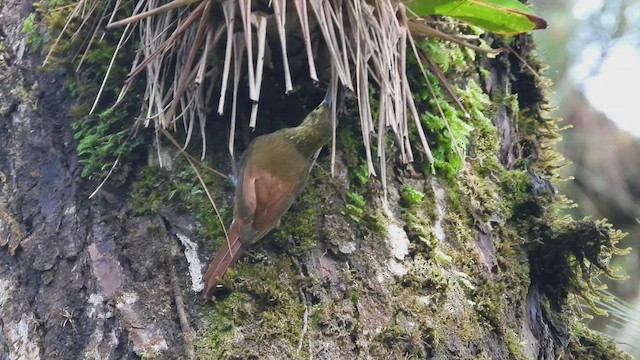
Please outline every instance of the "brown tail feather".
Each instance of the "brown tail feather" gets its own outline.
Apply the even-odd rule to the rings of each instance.
[[[229,267],[231,267],[241,256],[244,252],[244,247],[239,237],[238,231],[233,231],[233,227],[229,234],[230,244],[224,243],[219,249],[209,267],[207,272],[204,277],[205,287],[203,291],[203,296],[206,301],[211,299],[219,281],[225,274]]]

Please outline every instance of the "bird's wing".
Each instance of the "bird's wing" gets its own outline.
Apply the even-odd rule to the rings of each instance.
[[[256,210],[257,203],[255,185],[255,176],[250,168],[248,171],[242,171],[239,177],[239,183],[236,189],[235,200],[235,218],[239,219],[241,226],[245,224],[251,224]]]
[[[245,174],[243,187],[242,204],[237,205],[243,220],[243,226],[241,238],[245,244],[250,244],[258,240],[268,233],[277,223],[282,216],[289,208],[298,194],[299,190],[299,184],[289,184],[271,173],[260,169],[253,169],[250,174]],[[249,210],[253,210],[251,214],[245,211]]]
[[[271,227],[275,226],[277,222],[289,208],[299,193],[297,189],[298,184],[289,184],[276,177],[269,173],[265,173],[260,177],[256,179],[256,192],[257,202],[256,213],[254,216],[254,228],[258,230],[270,225]]]

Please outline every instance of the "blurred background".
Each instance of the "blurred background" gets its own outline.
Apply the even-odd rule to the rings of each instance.
[[[640,0],[531,0],[534,4],[534,11],[548,21],[548,29],[534,32],[534,36],[538,42],[540,58],[550,66],[544,75],[553,79],[555,92],[552,104],[558,107],[554,115],[563,118],[562,125],[572,125],[572,129],[564,130],[560,150],[572,164],[563,169],[563,175],[573,176],[576,180],[561,183],[560,190],[580,205],[572,211],[577,219],[587,215],[596,218],[607,218],[615,227],[629,233],[621,247],[633,247],[633,253],[615,260],[615,264],[621,268],[620,272],[630,277],[624,281],[605,281],[617,300],[608,317],[595,316],[593,320],[588,320],[589,326],[613,336],[623,349],[640,359],[640,222],[640,148]]]

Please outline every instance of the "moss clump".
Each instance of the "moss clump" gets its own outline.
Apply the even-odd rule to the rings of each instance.
[[[404,185],[402,189],[401,196],[402,214],[406,223],[405,229],[408,237],[411,242],[410,247],[412,251],[422,254],[430,259],[433,255],[433,251],[438,247],[438,241],[433,231],[433,223],[436,218],[433,199],[433,193],[429,187],[424,193],[408,185]]]
[[[355,141],[352,135],[342,135],[348,142],[340,145],[340,150],[351,155],[345,159],[350,170],[348,174],[349,182],[349,189],[344,196],[344,207],[340,212],[348,221],[358,225],[361,230],[379,235],[384,233],[386,229],[384,225],[384,216],[381,211],[380,207],[371,206],[372,194],[380,193],[381,189],[375,184],[369,182],[370,178],[366,164],[362,154],[356,150],[362,144]],[[329,177],[328,172],[325,176]]]
[[[39,52],[41,48],[43,43],[43,39],[41,35],[38,30],[38,22],[36,18],[37,14],[35,13],[31,13],[24,19],[22,30],[21,28],[21,33],[25,35],[25,41],[31,50],[35,52]]]
[[[527,358],[524,352],[524,347],[526,342],[517,332],[512,329],[506,329],[503,334],[503,338],[507,346],[508,351],[511,359],[518,360],[526,360]]]
[[[422,192],[415,189],[408,185],[403,185],[401,194],[402,198],[405,202],[406,206],[411,207],[416,206],[421,203],[424,199],[426,195]]]
[[[397,324],[396,324],[383,328],[376,338],[376,341],[380,342],[392,352],[400,355],[405,359],[422,359],[427,358],[428,350],[424,339],[425,335],[423,332],[418,329],[410,329],[404,328]]]
[[[590,330],[583,324],[579,322],[575,322],[573,329],[573,336],[567,348],[563,350],[563,358],[574,360],[631,360],[634,358],[619,350],[615,342],[611,339],[596,331]]]
[[[144,167],[138,174],[132,184],[129,194],[129,204],[134,215],[155,214],[164,206],[172,205],[183,207],[195,215],[201,227],[200,232],[202,237],[214,240],[212,245],[219,246],[224,238],[224,233],[221,222],[214,213],[208,198],[192,167],[185,161],[178,160],[174,163],[175,172],[170,173],[162,168],[151,166]],[[215,198],[224,222],[228,224],[232,215],[232,208],[223,202],[224,198],[220,196],[221,182],[218,176],[201,167],[199,171],[207,187],[212,195],[219,194]]]
[[[619,249],[616,244],[625,236],[620,231],[612,229],[610,224],[603,221],[594,221],[586,219],[578,221],[569,221],[564,216],[562,221],[557,221],[552,228],[545,228],[540,234],[541,243],[533,244],[529,253],[532,267],[532,281],[540,281],[542,290],[549,298],[555,311],[560,310],[565,303],[569,292],[578,295],[598,314],[605,313],[594,304],[598,300],[605,300],[609,297],[599,291],[603,289],[595,279],[602,274],[615,278],[620,278],[609,265],[611,256],[627,254],[630,249]]]
[[[253,308],[250,297],[247,294],[236,292],[223,299],[214,302],[216,310],[209,313],[209,325],[198,338],[194,345],[196,350],[196,358],[201,359],[227,359],[238,351],[233,342],[236,338],[236,330],[234,324],[243,319],[247,319],[252,316]]]
[[[129,156],[131,161],[137,151],[144,142],[141,138],[132,138],[132,127],[124,125],[129,122],[130,115],[124,111],[107,110],[99,114],[86,115],[71,125],[75,132],[74,138],[78,141],[77,152],[81,157],[79,161],[83,166],[81,176],[98,179],[105,176],[122,156]],[[112,183],[119,184],[124,183],[129,170],[125,171],[116,171],[117,176],[111,177]],[[125,160],[125,167],[120,166],[119,170],[130,168],[130,163]]]
[[[72,126],[75,132],[74,138],[78,141],[77,149],[83,169],[81,176],[96,180],[104,179],[109,173],[111,184],[120,185],[125,182],[134,162],[140,159],[142,145],[148,141],[146,136],[135,137],[136,133],[141,131],[131,115],[140,109],[141,82],[133,82],[125,96],[118,100],[119,106],[102,111],[98,110],[89,115],[90,110],[104,109],[114,103],[121,95],[121,85],[127,77],[136,52],[135,45],[131,42],[119,50],[112,64],[112,58],[123,30],[103,33],[100,41],[91,42],[86,39],[93,39],[96,25],[107,9],[111,9],[113,5],[108,2],[96,2],[92,4],[93,8],[81,16],[72,16],[76,4],[65,0],[49,2],[43,1],[34,3],[35,11],[25,19],[23,31],[31,48],[36,52],[44,45],[51,47],[45,68],[52,70],[64,68],[75,77],[66,81],[64,87],[68,94],[76,98],[77,104],[69,111],[76,121]],[[42,32],[49,33],[49,38],[60,39],[48,44],[43,44]],[[110,80],[102,86],[100,81],[108,74]],[[100,101],[93,106],[99,93]],[[123,3],[124,8],[128,7],[130,3]]]
[[[409,264],[408,262],[407,273],[402,279],[403,286],[408,286],[415,289],[427,288],[431,291],[446,291],[450,284],[449,278],[440,264],[431,259],[427,259],[420,254],[417,254]]]
[[[422,171],[429,174],[434,170],[438,174],[450,180],[463,166],[465,154],[469,140],[469,136],[473,128],[465,118],[463,111],[455,107],[446,99],[438,79],[432,73],[427,73],[426,81],[415,58],[411,57],[408,72],[415,103],[426,133],[429,137],[429,143],[434,160],[434,164],[424,164]],[[461,74],[467,71],[474,59],[474,53],[460,47],[433,39],[425,39],[418,44],[442,69],[452,74]],[[415,126],[410,125],[410,136],[418,143]]]
[[[462,112],[446,101],[437,84],[435,79],[429,79],[437,97],[435,99],[426,88],[418,90],[414,98],[418,96],[417,102],[430,105],[428,110],[422,112],[421,120],[426,130],[434,139],[435,146],[432,146],[432,154],[434,158],[434,166],[436,173],[448,179],[452,179],[457,172],[463,167],[463,159],[465,155],[469,137],[473,128],[463,120],[464,116]],[[431,169],[423,168],[424,173],[429,173]],[[445,119],[441,115],[439,109],[441,109]]]
[[[317,244],[321,217],[323,214],[327,213],[331,205],[327,201],[331,196],[330,184],[310,180],[311,184],[307,186],[297,201],[293,204],[291,209],[282,217],[279,227],[273,233],[276,245],[286,249],[291,253],[297,256],[301,256],[316,248]],[[325,180],[328,175],[322,165],[315,166],[310,177],[319,176]]]
[[[304,346],[301,352],[297,353],[298,342],[302,333],[305,309],[298,290],[299,281],[290,259],[282,257],[274,264],[260,262],[252,263],[248,262],[246,258],[228,272],[222,283],[234,290],[227,296],[222,296],[215,300],[215,311],[211,315],[211,322],[198,343],[198,358],[253,358],[265,353],[263,348],[265,341],[279,344],[279,352],[283,358],[309,358]]]
[[[354,302],[350,299],[332,299],[325,303],[314,306],[312,313],[312,323],[317,330],[325,334],[340,338],[349,338],[355,335],[358,330],[356,318],[356,310]]]

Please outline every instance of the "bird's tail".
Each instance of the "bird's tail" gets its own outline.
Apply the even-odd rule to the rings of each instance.
[[[212,297],[218,283],[225,274],[228,269],[239,259],[244,252],[244,247],[239,236],[239,228],[236,226],[232,226],[229,233],[229,243],[225,243],[221,246],[212,262],[211,262],[207,272],[204,277],[205,286],[203,292],[203,296],[205,300],[210,300]]]

